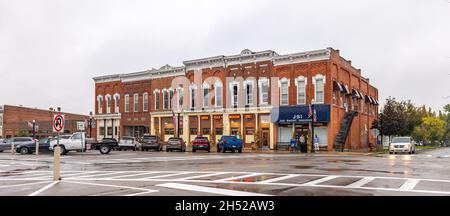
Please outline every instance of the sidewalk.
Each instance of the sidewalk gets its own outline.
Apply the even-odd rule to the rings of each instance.
[[[297,151],[279,150],[260,150],[244,149],[243,152],[248,153],[264,153],[271,154],[269,153],[276,154],[290,154],[309,155],[325,155],[330,156],[334,155],[345,156],[374,156],[378,154],[378,152],[345,152],[325,151],[321,151],[313,153],[302,153]]]

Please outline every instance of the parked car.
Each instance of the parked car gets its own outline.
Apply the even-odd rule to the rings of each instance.
[[[86,139],[86,134],[83,132],[77,132],[72,135],[69,139],[63,139],[59,140],[59,144],[61,151],[61,155],[64,155],[71,151],[85,152],[87,150],[99,150],[101,154],[108,154],[112,149],[117,147],[118,143],[116,139],[112,138],[105,138],[101,140],[103,141],[98,142],[88,143]],[[52,151],[57,144],[57,140],[51,140],[49,149]]]
[[[404,153],[406,152],[410,154],[415,154],[416,147],[414,142],[411,137],[394,137],[391,142],[389,148],[389,153],[391,154],[395,154],[398,152]]]
[[[217,145],[217,152],[223,152],[223,153],[229,150],[233,152],[236,150],[240,153],[242,153],[243,146],[242,141],[243,140],[239,139],[235,136],[222,136]]]
[[[166,150],[167,152],[175,150],[180,150],[181,152],[185,152],[186,150],[186,144],[184,140],[182,138],[172,137],[171,139],[170,137],[167,143]]]
[[[35,150],[36,152],[36,143],[34,139],[30,137],[14,137],[16,138],[12,138],[12,143],[14,146],[15,150],[17,153],[26,154],[32,154]],[[49,146],[50,145],[44,144],[46,145],[39,145],[39,150],[42,151],[48,150]]]
[[[192,145],[192,151],[195,152],[198,150],[205,150],[209,152],[210,152],[210,142],[207,137],[197,137],[193,140]]]
[[[130,136],[123,136],[119,141],[117,150],[123,150],[132,149],[133,151],[138,150],[139,150],[140,146],[140,142],[139,144],[134,137]]]
[[[159,136],[151,135],[144,135],[142,141],[141,146],[141,150],[143,151],[147,151],[150,149],[154,149],[157,151],[162,151],[164,143],[160,138]]]
[[[0,152],[3,152],[5,150],[11,150],[11,142],[12,138],[8,138],[10,139],[5,139],[1,141],[3,142],[0,142]]]

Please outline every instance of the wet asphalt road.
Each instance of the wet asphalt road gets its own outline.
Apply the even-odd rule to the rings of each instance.
[[[8,152],[0,153],[0,195],[44,195],[145,196],[166,196],[179,195],[184,196],[213,195],[289,195],[324,195],[328,196],[339,195],[393,195],[397,196],[424,195],[450,195],[450,148],[442,148],[436,150],[424,152],[414,155],[372,155],[348,153],[329,154],[325,153],[309,154],[287,153],[234,153],[150,152],[114,151],[107,155],[102,155],[96,151],[83,153],[71,152],[62,158],[62,181],[54,183],[52,181],[53,156],[48,152],[37,157],[33,155],[12,155]]]

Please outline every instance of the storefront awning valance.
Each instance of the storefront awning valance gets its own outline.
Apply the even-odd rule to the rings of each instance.
[[[352,94],[352,93],[346,85],[342,85],[344,90],[343,92],[348,95],[351,94]]]
[[[372,103],[370,97],[371,96],[365,95],[365,102],[367,102]]]
[[[359,98],[357,99],[361,98],[361,96],[359,92],[357,90],[353,89],[352,90],[352,97]]]
[[[273,108],[270,115],[273,123],[283,124],[304,123],[311,122],[312,119],[309,116],[309,105],[299,105],[295,106],[289,106],[283,107]],[[324,104],[314,104],[314,108],[316,111],[316,121],[314,122],[319,122],[326,123],[330,121],[330,105]]]
[[[342,86],[339,82],[335,81],[333,81],[333,90],[336,91],[343,92],[344,90]]]

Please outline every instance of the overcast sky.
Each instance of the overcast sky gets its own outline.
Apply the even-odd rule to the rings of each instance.
[[[63,111],[87,114],[94,109],[94,84],[92,77],[101,75],[132,72],[161,67],[166,64],[181,66],[182,61],[218,55],[234,55],[246,48],[257,51],[270,49],[283,54],[333,47],[340,50],[343,57],[351,60],[354,67],[362,69],[363,76],[370,78],[370,82],[379,89],[381,102],[390,95],[400,99],[411,99],[417,104],[424,104],[438,110],[450,101],[450,0],[363,1],[359,0],[326,1],[322,0],[265,1],[261,0],[184,1],[80,0],[0,0],[0,104],[6,104],[45,108],[61,106]]]

